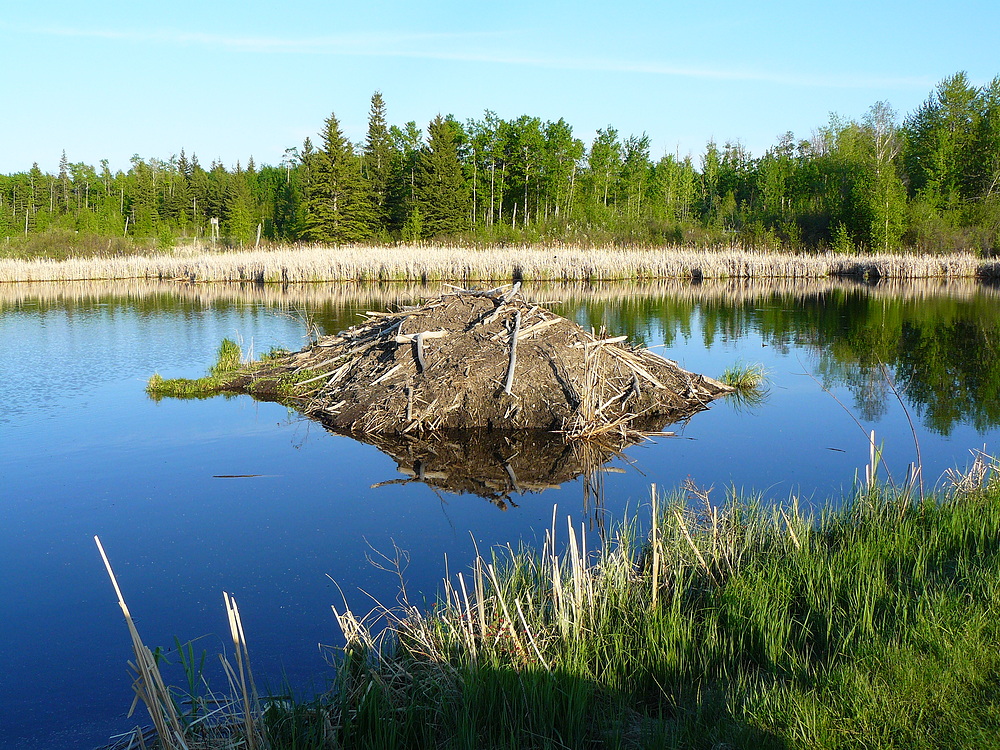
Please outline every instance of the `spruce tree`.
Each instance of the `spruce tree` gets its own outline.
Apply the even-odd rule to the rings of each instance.
[[[242,246],[253,242],[256,228],[254,202],[248,178],[248,172],[239,169],[237,164],[237,171],[230,176],[227,186],[225,218],[223,224],[223,230],[230,242]]]
[[[60,200],[64,212],[68,212],[70,199],[70,187],[69,164],[65,150],[63,150],[61,156],[59,164],[59,172],[58,176],[60,189]]]
[[[372,95],[368,129],[363,155],[362,172],[367,183],[375,219],[375,232],[382,235],[387,231],[389,222],[389,184],[393,159],[393,144],[386,121],[386,107],[380,91]]]
[[[331,114],[322,133],[323,147],[307,158],[309,177],[306,193],[306,219],[303,235],[307,240],[336,243],[360,241],[371,237],[374,215],[366,186],[361,174],[359,161],[349,141],[343,136],[335,115]]]
[[[468,184],[459,159],[457,124],[438,115],[428,125],[428,143],[420,152],[416,165],[414,178],[416,203],[420,212],[423,237],[450,235],[468,228],[471,200]]]

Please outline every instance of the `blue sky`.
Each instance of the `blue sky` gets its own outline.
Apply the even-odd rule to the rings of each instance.
[[[202,161],[278,163],[285,149],[316,135],[328,115],[334,111],[351,140],[363,139],[371,93],[382,91],[392,125],[414,120],[422,127],[439,111],[467,121],[490,108],[506,119],[526,114],[552,120],[564,117],[588,144],[597,129],[611,124],[623,135],[648,132],[656,158],[666,152],[700,156],[707,141],[738,140],[758,155],[789,129],[802,139],[827,121],[830,112],[857,119],[877,100],[888,100],[902,116],[916,108],[942,78],[963,69],[980,85],[1000,74],[1000,2],[905,2],[727,2],[707,0],[600,3],[583,0],[424,3],[371,0],[367,2],[172,0],[168,2],[9,2],[0,17],[0,68],[3,82],[0,173],[27,170],[35,160],[45,171],[55,171],[63,149],[71,162],[109,159],[113,169],[126,169],[132,154],[166,159],[184,149]]]

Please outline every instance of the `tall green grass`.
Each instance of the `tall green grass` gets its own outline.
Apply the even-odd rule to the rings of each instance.
[[[635,518],[621,524],[613,541],[596,552],[584,550],[584,535],[572,526],[550,533],[541,551],[501,549],[447,582],[435,611],[380,612],[391,628],[358,621],[350,611],[337,612],[347,640],[335,689],[311,711],[335,729],[322,740],[350,747],[544,748],[571,747],[875,747],[928,748],[997,746],[1000,708],[1000,483],[994,482],[917,501],[906,492],[877,486],[860,490],[841,507],[809,517],[794,504],[771,508],[754,499],[730,497],[718,506],[691,484],[686,495],[653,496],[652,527],[641,531]],[[302,714],[270,717],[279,736],[286,722],[305,721]],[[327,747],[302,736],[292,747]]]
[[[436,607],[380,608],[359,619],[349,608],[333,609],[345,637],[332,689],[312,702],[267,701],[252,723],[246,707],[229,723],[224,742],[199,747],[231,747],[240,725],[273,750],[335,748],[978,748],[1000,747],[1000,485],[995,462],[980,455],[969,472],[949,474],[950,487],[920,501],[905,489],[866,483],[836,507],[806,514],[795,500],[782,506],[767,505],[759,498],[730,495],[717,502],[692,482],[668,497],[654,491],[639,516],[624,519],[599,550],[587,550],[584,528],[554,522],[540,549],[504,547],[476,557],[469,568],[446,579]],[[237,706],[250,706],[245,691]]]
[[[724,370],[719,380],[734,389],[726,398],[740,408],[751,409],[760,406],[767,400],[769,393],[768,374],[764,365],[760,363],[747,363],[739,361]]]

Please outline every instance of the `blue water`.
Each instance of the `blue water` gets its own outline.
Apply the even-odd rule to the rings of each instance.
[[[737,360],[763,363],[770,372],[771,394],[766,404],[750,411],[723,400],[676,429],[679,435],[632,447],[604,478],[604,506],[585,505],[581,480],[521,498],[507,512],[476,496],[439,493],[421,483],[370,486],[399,476],[395,462],[372,447],[329,433],[277,404],[255,402],[247,397],[152,402],[143,391],[149,374],[200,377],[224,336],[252,341],[256,350],[303,345],[302,324],[262,303],[144,305],[113,298],[101,303],[20,302],[0,310],[0,748],[95,747],[135,725],[149,723],[146,715],[125,716],[132,699],[126,662],[132,658],[127,630],[92,537],[101,536],[143,640],[171,650],[176,636],[210,655],[232,652],[221,592],[231,592],[239,602],[257,680],[277,690],[286,680],[300,696],[323,688],[331,676],[322,645],[337,645],[340,636],[330,605],[343,603],[333,577],[357,614],[397,599],[400,580],[368,559],[405,551],[404,577],[411,602],[433,598],[447,561],[453,572],[469,565],[474,547],[539,540],[550,523],[554,508],[594,527],[595,513],[607,522],[647,503],[650,482],[670,490],[690,477],[721,500],[729,486],[759,491],[770,501],[796,496],[817,504],[840,495],[867,461],[869,428],[884,442],[888,469],[899,479],[916,453],[906,414],[890,392],[877,419],[854,421],[855,396],[843,385],[830,383],[831,396],[813,379],[825,350],[804,334],[780,342],[750,322],[735,332],[706,336],[700,307],[682,324],[660,316],[638,322],[647,343],[688,369],[716,376]],[[996,444],[996,427],[955,423],[947,436],[924,426],[916,417],[925,478],[932,485],[948,467],[968,464],[968,450]],[[562,311],[585,319],[584,309]]]

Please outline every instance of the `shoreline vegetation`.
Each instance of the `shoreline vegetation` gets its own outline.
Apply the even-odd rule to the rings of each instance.
[[[879,253],[867,255],[811,254],[744,250],[736,247],[712,250],[677,247],[626,247],[586,248],[560,245],[480,248],[427,244],[396,246],[291,246],[272,249],[215,251],[198,244],[153,254],[115,257],[44,258],[28,259],[0,258],[0,282],[28,282],[143,279],[152,281],[227,282],[265,284],[310,284],[320,282],[526,282],[571,282],[730,279],[810,279],[847,278],[875,281],[886,279],[1000,279],[1000,261],[984,259],[968,252],[944,255]]]
[[[921,498],[913,486],[893,487],[876,481],[877,452],[863,482],[839,506],[808,514],[793,499],[781,505],[731,494],[720,502],[690,480],[673,495],[652,490],[650,502],[609,532],[600,550],[587,550],[584,528],[554,520],[540,549],[504,547],[476,556],[467,570],[446,575],[435,606],[413,606],[402,590],[399,605],[357,617],[346,603],[332,608],[346,642],[336,659],[337,674],[328,692],[310,701],[259,697],[253,687],[242,623],[233,632],[239,664],[230,670],[232,696],[225,711],[194,679],[195,694],[140,686],[161,726],[168,724],[188,745],[161,736],[162,748],[196,747],[315,748],[638,748],[791,747],[966,748],[995,747],[1000,718],[1000,630],[994,613],[1000,602],[1000,480],[995,459],[974,451],[975,460],[965,472],[951,471],[936,493]],[[226,595],[231,625],[236,603]]]
[[[719,144],[709,139],[701,154],[654,154],[648,133],[626,135],[610,125],[583,140],[563,117],[550,122],[528,114],[504,119],[488,109],[480,119],[437,115],[423,129],[414,121],[390,126],[387,105],[379,91],[372,96],[364,142],[352,143],[332,112],[315,136],[287,149],[278,165],[257,165],[252,157],[233,165],[203,164],[183,150],[163,158],[134,156],[125,171],[73,161],[63,152],[56,174],[43,173],[35,162],[27,171],[0,176],[0,257],[120,255],[137,246],[168,248],[180,242],[202,241],[221,246],[257,247],[262,243],[373,244],[428,241],[480,246],[562,243],[590,247],[615,245],[770,248],[846,254],[878,252],[975,253],[990,258],[1000,250],[1000,76],[979,86],[960,71],[942,80],[919,107],[900,118],[887,101],[877,101],[856,120],[835,114],[805,137],[786,131],[762,154],[752,154],[737,140]],[[649,123],[660,139],[671,142],[666,123]]]

